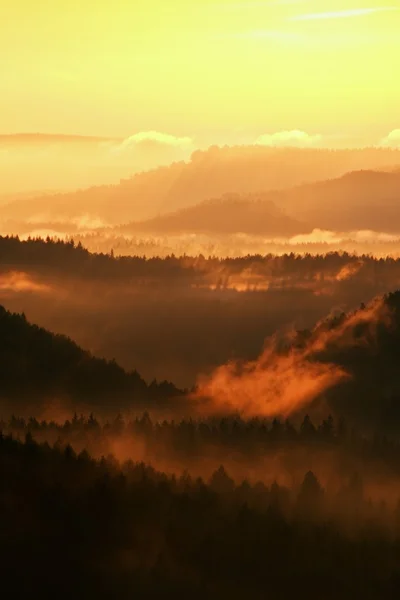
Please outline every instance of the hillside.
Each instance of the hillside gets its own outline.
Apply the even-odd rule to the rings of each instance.
[[[274,194],[269,196],[290,215],[295,218],[300,218],[318,228],[342,231],[369,229],[377,231],[394,232],[398,233],[400,229],[400,171],[384,172],[365,170],[350,172],[339,178],[302,186],[281,193],[279,204]]]
[[[353,314],[345,314],[322,323],[312,331],[299,334],[298,342],[309,347],[317,340],[317,351],[312,353],[311,359],[331,363],[348,373],[349,377],[327,392],[326,397],[328,403],[336,414],[343,414],[356,425],[400,433],[400,290],[385,296],[382,303],[361,308]],[[329,340],[319,348],[318,344],[320,339]],[[326,330],[332,333],[324,338]]]
[[[93,187],[69,193],[41,196],[34,198],[15,201],[2,208],[2,219],[7,220],[29,220],[42,226],[46,223],[83,218],[100,220],[109,225],[152,218],[160,214],[178,210],[211,198],[215,198],[231,192],[242,194],[270,190],[280,190],[308,182],[339,177],[352,170],[385,168],[400,165],[400,151],[371,148],[357,150],[289,149],[277,149],[260,146],[212,147],[206,151],[195,151],[189,162],[179,162],[135,175],[115,185]]]
[[[287,346],[276,347],[267,364],[263,363],[263,354],[257,362],[255,390],[251,381],[235,376],[231,379],[225,380],[223,394],[229,405],[245,415],[251,415],[239,398],[250,396],[255,407],[253,414],[285,416],[288,404],[282,413],[277,403],[275,412],[267,409],[276,388],[280,402],[286,398],[290,380],[298,381],[287,414],[296,414],[297,409],[319,415],[321,410],[345,417],[349,423],[361,429],[387,431],[398,434],[400,430],[400,376],[398,366],[400,362],[400,290],[385,296],[382,302],[360,307],[357,311],[328,318],[318,323],[315,328],[299,331]],[[130,409],[147,409],[173,405],[165,402],[183,394],[175,386],[166,382],[147,385],[137,372],[127,372],[114,361],[97,358],[81,348],[68,337],[54,334],[27,321],[24,315],[9,312],[0,306],[0,393],[2,409],[18,413],[29,407],[30,414],[38,416],[53,404],[79,410],[94,410],[98,413]],[[312,404],[299,402],[302,387],[309,375],[317,381],[320,376],[325,377],[327,373],[333,373],[332,384],[315,395]],[[281,358],[289,348],[294,352],[294,371],[281,370]],[[218,388],[209,386],[217,395],[213,398],[218,400]],[[253,367],[246,368],[243,373],[252,373]],[[264,389],[261,381],[265,376],[267,384]]]
[[[284,331],[278,331],[266,340],[261,354],[254,360],[228,361],[214,370],[209,376],[200,379],[192,397],[202,414],[239,414],[243,417],[290,418],[298,418],[310,413],[316,419],[332,414],[337,418],[344,417],[351,426],[370,433],[376,431],[400,435],[400,376],[398,367],[400,362],[400,291],[376,299],[366,306],[362,304],[355,312],[336,314],[318,322],[314,328],[295,332],[291,330],[287,336]]]
[[[400,171],[389,172],[371,171],[351,171],[339,178],[297,186],[286,190],[247,194],[224,194],[221,198],[209,200],[196,205],[140,222],[130,223],[119,228],[124,233],[142,233],[169,234],[186,232],[199,233],[228,234],[239,232],[256,235],[281,236],[289,237],[300,234],[309,233],[315,228],[339,231],[371,230],[398,233],[400,229]]]
[[[146,218],[158,213],[163,198],[185,167],[185,163],[176,163],[167,167],[163,167],[136,175],[129,179],[121,180],[120,184],[96,186],[71,192],[51,195],[46,194],[33,198],[16,200],[2,207],[2,216],[3,220],[22,221],[27,220],[39,227],[59,222],[78,220],[83,217],[98,221],[97,225],[101,227],[101,223],[113,225],[136,218]]]
[[[128,373],[115,362],[94,357],[67,337],[54,334],[27,321],[24,315],[9,312],[0,305],[0,394],[2,403],[15,409],[22,408],[27,403],[32,414],[40,410],[52,402],[64,402],[73,407],[90,406],[99,411],[109,409],[114,411],[139,406],[152,406],[159,401],[176,396],[180,393],[173,385],[166,382],[158,384],[154,382],[149,387],[136,371]]]
[[[299,234],[311,233],[311,228],[305,223],[288,216],[269,199],[267,194],[249,194],[245,195],[233,194],[225,194],[222,198],[205,201],[195,206],[186,208],[141,222],[133,222],[120,228],[121,232],[128,233],[151,233],[162,234],[185,233],[213,233],[218,234],[243,233],[258,235],[279,236],[291,236]]]

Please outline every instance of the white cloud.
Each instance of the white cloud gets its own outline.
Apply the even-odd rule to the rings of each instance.
[[[400,129],[396,129],[392,131],[391,131],[386,137],[382,139],[379,145],[382,146],[387,147],[400,148]]]
[[[178,161],[187,160],[195,148],[191,137],[180,137],[156,131],[143,131],[132,135],[124,139],[117,143],[111,143],[108,147],[108,156],[112,156],[115,164],[130,161],[136,171],[146,170]]]
[[[329,19],[348,18],[360,16],[368,15],[381,12],[391,11],[395,11],[400,10],[399,7],[378,7],[374,8],[360,8],[326,12],[314,13],[298,15],[290,18],[291,21],[303,21],[316,20]]]
[[[321,141],[322,137],[320,134],[310,135],[308,133],[298,130],[293,130],[289,131],[282,131],[271,134],[263,134],[256,139],[255,143],[259,145],[286,147],[308,147],[316,145]]]
[[[163,145],[175,147],[180,147],[191,146],[193,142],[190,137],[178,137],[156,131],[149,131],[145,132],[140,132],[128,137],[121,143],[120,147],[121,149],[135,145],[150,142]]]

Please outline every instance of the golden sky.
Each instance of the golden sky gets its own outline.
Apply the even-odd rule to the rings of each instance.
[[[268,133],[286,130],[299,130],[331,140],[355,137],[372,144],[400,125],[400,1],[370,0],[370,4],[357,0],[273,0],[269,1],[203,0],[15,0],[2,5],[0,45],[1,94],[0,99],[0,133],[41,132],[125,137],[143,131],[158,131],[181,137],[187,135],[200,145],[206,140],[221,143],[245,142]]]

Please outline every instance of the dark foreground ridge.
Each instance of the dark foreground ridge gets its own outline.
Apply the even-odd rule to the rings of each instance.
[[[127,372],[115,362],[95,357],[81,348],[68,337],[52,333],[27,321],[24,314],[11,313],[0,305],[0,392],[3,401],[10,401],[14,408],[28,406],[32,412],[34,406],[38,409],[52,402],[71,402],[71,405],[93,406],[100,410],[105,409],[120,410],[143,406],[150,408],[182,394],[173,384],[167,382],[147,384],[136,371]]]

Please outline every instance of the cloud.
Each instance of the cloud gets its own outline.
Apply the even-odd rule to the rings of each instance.
[[[354,276],[360,271],[364,264],[362,260],[352,263],[350,263],[342,267],[336,275],[335,278],[339,282],[348,280]]]
[[[34,281],[29,275],[23,272],[14,271],[0,275],[0,292],[11,292],[15,293],[22,292],[44,292],[46,293],[52,291],[51,286]]]
[[[263,134],[256,139],[255,144],[267,146],[292,147],[308,147],[316,145],[322,140],[322,136],[318,134],[312,135],[300,130],[292,130],[290,131],[282,131],[271,134]]]
[[[193,144],[193,140],[189,137],[176,137],[176,136],[156,131],[146,131],[137,133],[123,140],[121,144],[117,147],[120,149],[124,149],[141,144],[154,144],[179,148],[190,146]]]
[[[363,323],[369,325],[372,334],[376,325],[387,320],[389,316],[382,298],[372,302],[366,309],[357,311],[334,329],[330,329],[323,321],[315,327],[309,340],[302,348],[292,344],[286,352],[279,351],[277,337],[268,339],[263,353],[255,361],[232,361],[219,367],[209,376],[199,380],[197,389],[192,395],[192,399],[197,405],[199,410],[207,414],[236,413],[246,416],[287,417],[310,404],[329,389],[350,378],[350,374],[337,365],[318,360],[318,355],[333,344],[337,347],[346,347],[364,343],[363,339],[355,339],[353,334],[357,326]]]
[[[348,18],[368,15],[381,12],[394,11],[400,10],[398,7],[378,7],[374,8],[360,8],[326,12],[316,13],[312,13],[293,16],[288,20],[292,21],[303,21],[318,20],[329,19]]]
[[[379,145],[385,147],[387,147],[400,148],[400,129],[396,129],[392,131],[386,136],[386,137],[382,139]]]
[[[146,170],[178,161],[188,160],[195,149],[192,138],[187,136],[181,137],[153,130],[136,133],[124,139],[118,143],[109,145],[107,155],[112,157],[116,164],[120,163],[130,161],[136,171]]]

